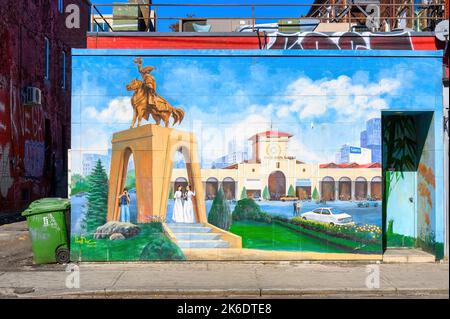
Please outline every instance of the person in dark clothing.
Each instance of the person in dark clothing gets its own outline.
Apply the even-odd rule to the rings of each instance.
[[[130,222],[130,212],[129,208],[130,202],[130,196],[127,189],[125,187],[122,193],[119,197],[120,213],[120,218],[121,222]]]

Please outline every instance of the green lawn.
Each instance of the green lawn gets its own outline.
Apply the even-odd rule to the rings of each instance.
[[[74,235],[71,236],[71,253],[72,261],[126,261],[149,260],[184,260],[185,257],[179,247],[168,238],[164,234],[160,223],[148,223],[146,224],[137,224],[141,229],[140,234],[135,237],[123,240],[95,239],[91,236],[82,237]]]
[[[242,242],[243,248],[249,248],[267,250],[294,251],[328,252],[347,252],[324,241],[321,241],[314,238],[292,230],[275,223],[266,223],[251,221],[234,221],[230,230],[233,233],[242,237]]]
[[[392,234],[387,234],[387,246],[390,247],[409,247],[407,248],[415,247],[416,243],[416,239],[413,237],[403,235],[395,233],[390,233]]]

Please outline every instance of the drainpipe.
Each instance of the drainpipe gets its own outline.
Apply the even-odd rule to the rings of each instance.
[[[450,173],[449,168],[450,161],[449,160],[450,156],[449,141],[450,137],[449,104],[449,80],[447,77],[443,82],[443,98],[444,132],[444,176],[444,196],[445,200],[444,207],[445,207],[444,216],[445,233],[444,240],[444,257],[447,261],[449,257],[449,195],[450,197],[449,188],[449,184],[450,182],[448,178]]]

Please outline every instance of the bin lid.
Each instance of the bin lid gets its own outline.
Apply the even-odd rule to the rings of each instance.
[[[27,209],[22,213],[22,216],[28,216],[36,214],[44,213],[48,212],[57,211],[67,210],[70,206],[70,200],[63,198],[42,198],[31,203]]]

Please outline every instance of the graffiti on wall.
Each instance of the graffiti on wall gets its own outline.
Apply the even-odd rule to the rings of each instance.
[[[44,142],[35,141],[31,140],[27,140],[25,143],[25,153],[24,157],[25,173],[27,177],[41,177],[43,173],[44,165],[45,153],[45,149]]]
[[[11,175],[9,156],[10,156],[10,145],[8,144],[4,146],[0,145],[0,193],[3,198],[7,198],[8,192],[13,183],[13,179]]]
[[[332,34],[328,34],[317,32],[301,32],[293,34],[285,34],[277,32],[269,34],[266,49],[305,50],[373,50],[382,49],[405,50],[413,50],[413,45],[409,31],[395,34],[374,34],[370,32],[337,32]]]

